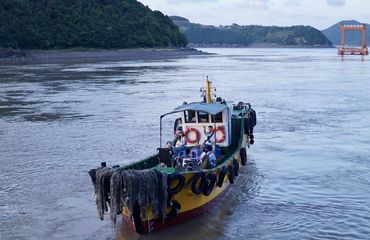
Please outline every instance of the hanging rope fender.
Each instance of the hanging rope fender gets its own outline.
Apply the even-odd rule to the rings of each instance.
[[[215,135],[217,131],[221,132],[221,136],[218,138],[216,138],[216,143],[222,143],[225,139],[225,131],[224,126],[218,126],[217,128],[212,130],[212,131]]]
[[[96,202],[98,213],[101,220],[104,219],[105,212],[108,212],[108,204],[110,208],[110,216],[113,223],[116,223],[116,216],[124,207],[128,209],[129,217],[135,217],[138,226],[141,217],[145,219],[147,207],[152,207],[155,216],[165,216],[165,212],[167,208],[168,193],[175,194],[183,188],[184,181],[184,177],[175,174],[171,176],[170,181],[174,181],[171,189],[168,191],[168,175],[155,169],[135,170],[130,170],[118,171],[107,167],[103,167],[96,170],[91,170],[89,173],[95,186]],[[140,232],[140,227],[136,229]]]
[[[214,187],[216,183],[217,179],[217,175],[211,172],[210,173],[206,175],[207,184],[204,186],[203,191],[202,190],[203,195],[208,196],[211,194]]]
[[[234,184],[234,180],[235,176],[234,166],[233,165],[229,165],[228,170],[229,170],[228,175],[229,182],[230,184]]]
[[[168,192],[168,194],[169,198],[174,195],[180,192],[184,186],[185,184],[185,177],[181,174],[176,173],[168,175],[167,180],[168,188],[167,186]],[[177,180],[177,184],[173,187],[171,189],[171,184],[172,186],[173,182],[176,182]]]
[[[234,173],[234,177],[239,175],[239,164],[238,160],[234,158],[233,161]]]
[[[199,131],[197,129],[193,128],[187,128],[186,132],[185,130],[185,135],[187,139],[187,142],[191,144],[194,144],[198,142],[199,140]],[[190,133],[194,133],[195,137],[194,139],[190,139],[189,136]]]
[[[247,153],[245,148],[241,148],[240,150],[240,154],[241,164],[244,166],[246,166],[247,162]]]
[[[198,195],[202,192],[205,187],[207,183],[206,176],[204,172],[197,172],[194,176],[193,181],[192,179],[191,189],[194,194]]]
[[[217,186],[221,188],[223,184],[227,171],[227,167],[225,166],[223,166],[219,172],[219,174],[217,182]]]

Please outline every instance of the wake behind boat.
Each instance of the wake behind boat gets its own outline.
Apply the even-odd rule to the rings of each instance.
[[[247,150],[254,141],[253,129],[256,124],[256,114],[249,103],[240,102],[234,104],[212,94],[211,82],[207,79],[205,88],[202,92],[203,100],[199,102],[185,103],[160,117],[160,146],[157,154],[135,163],[120,167],[116,165],[109,169],[104,162],[100,168],[89,171],[96,192],[96,201],[99,217],[103,220],[106,212],[110,211],[111,220],[115,223],[117,214],[122,214],[126,221],[131,224],[138,233],[142,234],[147,233],[191,219],[206,212],[225,195],[230,184],[234,184],[235,180],[239,173],[240,165],[245,166],[247,161]],[[162,118],[172,114],[180,114],[174,123],[175,140],[166,142],[166,146],[162,147]]]

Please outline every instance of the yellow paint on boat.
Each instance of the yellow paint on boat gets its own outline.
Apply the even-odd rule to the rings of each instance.
[[[210,195],[206,196],[201,193],[198,195],[194,194],[191,189],[192,181],[196,172],[184,172],[180,174],[182,174],[185,178],[185,185],[180,192],[175,195],[172,199],[177,201],[181,206],[180,213],[186,212],[195,209],[199,208],[208,203],[224,192],[228,187],[230,185],[227,173],[225,177],[221,188],[215,185]],[[214,169],[208,170],[204,170],[205,174],[206,173],[212,172],[218,176],[220,171],[223,166],[228,166],[233,164],[233,159],[237,159],[241,167],[241,160],[239,151],[241,147],[248,147],[249,137],[245,134],[243,134],[243,138],[240,142],[236,152],[230,156],[228,160],[224,163]],[[153,220],[157,218],[153,212],[151,207],[147,207],[145,216],[142,220],[149,221]],[[122,214],[129,216],[129,212],[127,208],[123,208]],[[168,213],[171,209],[167,209]]]

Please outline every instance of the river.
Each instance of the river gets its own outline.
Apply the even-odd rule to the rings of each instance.
[[[204,49],[217,55],[196,56],[172,60],[113,62],[7,65],[0,66],[0,239],[259,239],[370,239],[370,57],[349,56],[338,57],[335,49]],[[248,163],[222,202],[205,215],[193,220],[141,238],[122,221],[113,227],[109,220],[102,221],[98,219],[91,181],[87,172],[105,160],[109,165],[129,163],[143,158],[154,153],[159,144],[159,116],[186,101],[198,101],[203,80],[207,74],[217,88],[217,93],[229,100],[251,102],[258,115],[258,124],[255,130],[255,144],[248,152]],[[172,120],[168,119],[165,126],[170,126]]]

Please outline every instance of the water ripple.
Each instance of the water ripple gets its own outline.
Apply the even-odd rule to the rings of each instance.
[[[229,239],[368,239],[370,235],[370,204],[369,200],[370,166],[369,141],[370,91],[370,61],[351,56],[342,61],[332,49],[206,49],[220,54],[165,61],[148,61],[46,64],[0,66],[0,239],[170,239]],[[108,221],[102,222],[98,219],[92,195],[93,189],[86,171],[104,161],[111,165],[133,162],[152,154],[158,146],[159,116],[185,101],[199,101],[199,88],[208,74],[226,100],[241,100],[251,102],[258,113],[258,124],[255,130],[255,143],[248,153],[248,163],[230,189],[226,198],[204,216],[149,236],[140,237],[122,222],[113,228]],[[171,129],[173,118],[164,120],[164,127]],[[171,133],[166,133],[165,138],[172,138]]]

